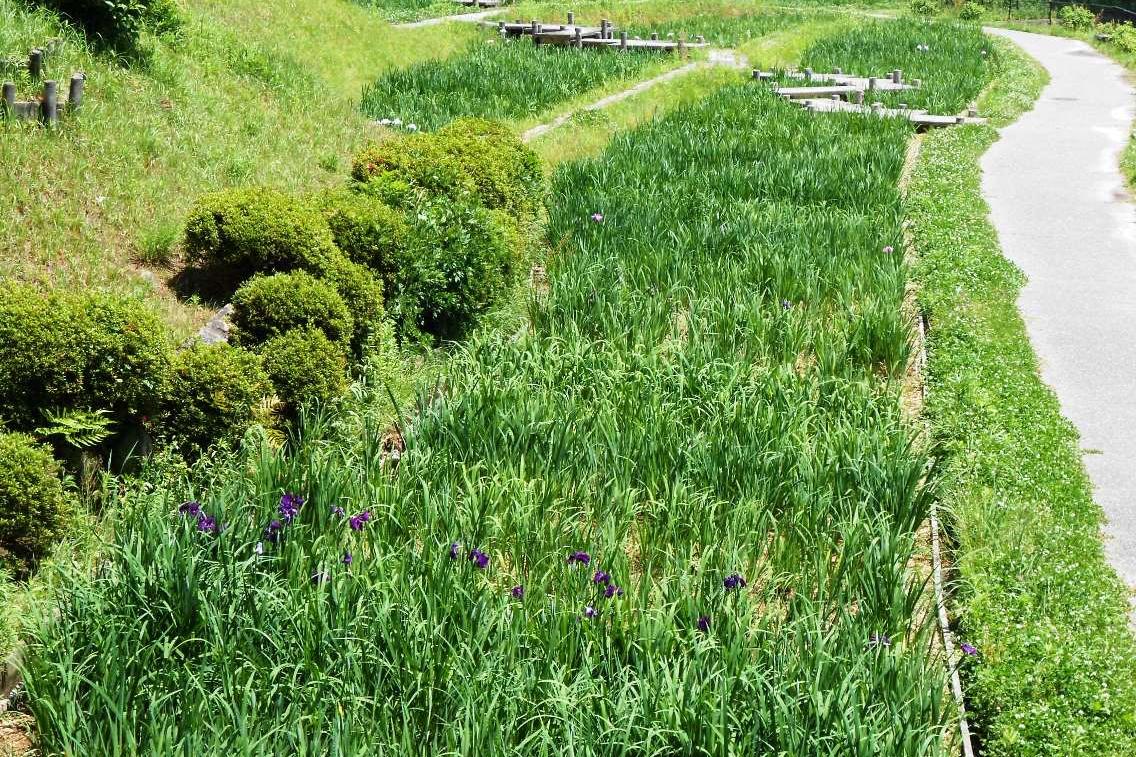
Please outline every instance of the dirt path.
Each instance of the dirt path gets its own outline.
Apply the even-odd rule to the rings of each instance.
[[[396,28],[412,29],[432,26],[452,21],[459,22],[477,22],[501,13],[509,9],[497,7],[481,11],[431,18],[409,23],[395,25]]]
[[[1059,396],[1063,414],[1078,428],[1096,498],[1107,516],[1105,549],[1111,562],[1129,586],[1136,589],[1136,209],[1127,193],[1117,161],[1132,129],[1134,92],[1122,68],[1080,41],[1016,31],[989,29],[1016,43],[1048,69],[1051,79],[1034,108],[1002,131],[1002,138],[982,157],[983,189],[1004,252],[1029,278],[1018,303],[1041,363],[1042,377]]]

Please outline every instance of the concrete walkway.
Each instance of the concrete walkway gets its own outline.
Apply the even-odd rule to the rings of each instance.
[[[1018,303],[1041,363],[1042,377],[1057,392],[1064,415],[1080,430],[1085,464],[1107,518],[1105,546],[1109,559],[1129,586],[1136,589],[1136,209],[1127,193],[1117,162],[1132,129],[1134,94],[1123,69],[1082,42],[1022,32],[990,29],[1020,46],[1047,69],[1051,78],[1033,110],[1008,127],[982,160],[983,188],[1004,253],[1029,277]]]

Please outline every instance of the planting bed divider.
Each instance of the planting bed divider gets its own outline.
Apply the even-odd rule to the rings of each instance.
[[[39,119],[48,125],[54,125],[64,112],[77,112],[81,107],[86,75],[77,71],[71,77],[67,101],[61,102],[58,95],[58,83],[54,80],[46,80],[42,82],[42,93],[38,99],[29,101],[17,101],[17,87],[13,81],[4,81],[0,88],[0,118],[29,119]],[[27,61],[20,67],[27,70],[31,79],[37,81],[42,80],[47,62],[57,53],[62,44],[61,40],[53,38],[43,47],[37,47],[28,52]]]

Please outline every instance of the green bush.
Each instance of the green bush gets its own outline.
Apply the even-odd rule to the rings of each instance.
[[[288,331],[311,328],[320,330],[330,341],[347,344],[354,332],[354,324],[348,308],[334,286],[303,271],[255,276],[239,288],[233,297],[231,342],[239,346],[254,347]]]
[[[966,21],[977,21],[982,18],[985,12],[984,6],[979,3],[972,0],[967,0],[962,6],[959,12],[959,19]]]
[[[163,434],[186,452],[199,451],[220,440],[239,440],[255,421],[260,403],[273,392],[259,355],[227,344],[206,345],[198,343],[177,353],[174,358],[171,388],[162,413]]]
[[[404,251],[409,230],[403,214],[369,194],[344,189],[325,193],[320,199],[335,243],[350,260],[367,266],[379,275],[388,289],[393,282],[394,271],[401,265],[400,258]]]
[[[1131,53],[1136,53],[1136,28],[1129,24],[1121,23],[1112,26],[1111,31],[1111,42],[1124,52]]]
[[[165,30],[177,24],[177,10],[172,0],[38,0],[41,4],[56,11],[81,28],[94,40],[104,45],[128,49],[136,46],[141,33],[144,29]]]
[[[58,466],[48,447],[36,443],[32,437],[22,434],[6,433],[0,435],[0,551],[5,562],[11,561],[18,570],[27,570],[37,558],[45,554],[61,533],[69,516],[68,501],[64,494]]]
[[[0,415],[15,430],[31,431],[43,421],[45,410],[87,409],[108,411],[115,420],[133,423],[156,413],[169,383],[171,347],[165,328],[157,314],[140,300],[107,294],[54,291],[43,292],[29,286],[11,286],[0,299]]]
[[[287,412],[294,416],[301,406],[315,402],[326,403],[342,395],[346,389],[346,355],[342,345],[328,339],[321,330],[314,329],[290,331],[265,342],[259,350],[264,362],[264,368]]]
[[[940,3],[935,0],[911,0],[909,7],[912,13],[918,16],[929,17],[938,14],[940,10]]]
[[[458,201],[476,193],[477,186],[458,158],[445,152],[440,142],[432,134],[418,134],[394,136],[366,147],[354,157],[351,176],[358,182],[365,184],[368,192],[394,206],[403,207],[423,197],[443,196]]]
[[[341,258],[332,263],[325,272],[325,280],[337,290],[352,318],[353,328],[350,337],[350,343],[357,354],[361,354],[372,335],[375,334],[385,315],[383,285],[373,272],[366,266]]]
[[[439,200],[423,203],[417,207],[417,221],[409,241],[408,264],[397,273],[395,288],[390,299],[390,308],[405,337],[420,331],[438,337],[453,338],[464,334],[479,315],[500,300],[513,281],[517,266],[517,253],[508,245],[506,234],[489,211],[471,202],[460,203]]]
[[[185,247],[190,264],[210,269],[219,268],[239,278],[259,272],[266,273],[284,272],[299,269],[317,273],[326,269],[333,260],[341,255],[335,246],[328,226],[319,210],[301,200],[276,190],[260,187],[225,190],[201,196],[190,213],[185,226]]]
[[[533,219],[543,199],[544,176],[540,160],[536,153],[522,142],[512,130],[500,123],[481,118],[464,118],[454,121],[437,132],[435,136],[444,151],[458,160],[476,187],[478,198],[486,208],[505,210],[523,224]]]
[[[1096,19],[1092,11],[1083,6],[1077,5],[1066,5],[1059,8],[1057,12],[1058,22],[1063,26],[1077,30],[1085,30],[1090,29],[1094,26]]]

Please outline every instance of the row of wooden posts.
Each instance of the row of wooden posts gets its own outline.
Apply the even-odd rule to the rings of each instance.
[[[0,117],[30,119],[38,118],[46,125],[56,125],[62,112],[75,113],[81,108],[86,75],[78,71],[71,76],[67,100],[60,104],[58,94],[58,83],[54,80],[44,80],[42,93],[39,99],[28,101],[16,101],[16,85],[12,82],[4,82],[2,86],[2,103],[0,103]]]
[[[601,19],[599,27],[576,26],[574,12],[568,11],[566,24],[553,23],[547,24],[534,20],[526,24],[520,18],[511,23],[499,20],[496,25],[503,36],[516,36],[531,35],[535,45],[548,44],[570,45],[579,48],[590,46],[617,47],[622,50],[634,49],[657,50],[677,49],[681,53],[689,45],[682,36],[677,41],[660,40],[658,33],[652,33],[649,40],[631,39],[626,31],[619,31],[617,43],[615,27],[609,19]],[[702,46],[705,41],[704,37],[697,36],[692,46]]]

